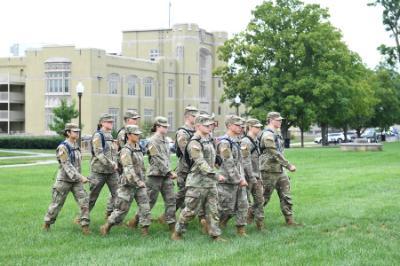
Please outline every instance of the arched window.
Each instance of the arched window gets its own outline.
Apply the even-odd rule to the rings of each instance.
[[[137,81],[137,77],[133,75],[131,75],[127,77],[127,83],[128,91],[128,95],[132,96],[136,95]]]
[[[109,94],[118,94],[118,89],[120,78],[119,74],[113,73],[108,75],[108,84]]]

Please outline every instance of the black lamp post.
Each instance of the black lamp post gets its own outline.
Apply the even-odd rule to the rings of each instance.
[[[81,129],[81,98],[83,94],[84,90],[85,89],[83,84],[81,83],[83,82],[78,82],[77,86],[76,87],[76,91],[78,95],[78,103],[79,119],[78,117],[79,128]],[[79,133],[79,138],[78,142],[80,148],[81,145],[81,131]]]

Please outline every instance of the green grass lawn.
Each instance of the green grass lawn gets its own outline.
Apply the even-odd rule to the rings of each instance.
[[[17,156],[26,156],[27,154],[20,153],[16,153],[4,151],[0,151],[0,157],[4,157]]]
[[[0,234],[0,264],[5,265],[23,264],[28,265],[63,265],[67,264],[98,265],[252,265],[398,265],[400,261],[400,232],[399,228],[400,214],[400,143],[385,144],[384,151],[364,153],[342,152],[337,148],[289,149],[286,156],[298,167],[298,172],[291,175],[295,215],[296,219],[306,226],[298,228],[290,228],[286,227],[279,209],[279,202],[275,194],[266,211],[266,233],[257,232],[254,224],[248,227],[249,238],[240,238],[236,236],[233,220],[223,232],[223,237],[229,239],[229,243],[212,243],[209,238],[201,233],[197,220],[190,224],[185,240],[173,243],[165,226],[158,224],[151,225],[150,237],[142,238],[139,231],[132,231],[122,227],[114,227],[107,237],[100,237],[98,229],[104,221],[104,212],[108,191],[104,190],[96,206],[91,214],[91,224],[92,234],[86,237],[81,235],[80,228],[72,222],[79,209],[70,195],[56,223],[49,233],[42,232],[41,227],[44,215],[51,198],[51,190],[56,169],[55,165],[0,169],[0,200],[2,208]],[[161,214],[163,207],[161,200],[153,211],[153,217],[157,217]],[[88,174],[88,161],[85,160],[83,173]],[[130,218],[137,208],[135,203],[128,216]]]

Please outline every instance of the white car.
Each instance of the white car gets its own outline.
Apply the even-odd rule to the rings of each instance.
[[[343,133],[328,133],[328,142],[331,143],[339,143],[343,142],[345,138]],[[314,140],[315,143],[321,144],[322,142],[322,137],[316,137]]]

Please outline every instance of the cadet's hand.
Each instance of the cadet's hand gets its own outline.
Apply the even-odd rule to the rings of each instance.
[[[169,171],[169,177],[172,179],[176,179],[177,178],[177,174],[175,172],[171,171],[170,173]]]
[[[220,182],[224,182],[225,181],[225,177],[222,175],[218,175],[218,181]]]
[[[146,187],[145,183],[141,180],[140,179],[137,183],[137,186],[140,188],[145,188]]]
[[[113,163],[113,167],[114,171],[117,171],[118,169],[118,164],[114,162]]]
[[[87,183],[89,181],[87,177],[83,176],[82,176],[80,180],[81,180],[82,183]]]
[[[241,187],[248,186],[248,184],[246,180],[244,179],[242,179],[239,184]]]
[[[288,169],[290,172],[295,172],[296,170],[296,169],[295,165],[290,165]]]

